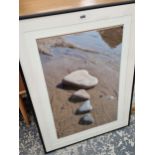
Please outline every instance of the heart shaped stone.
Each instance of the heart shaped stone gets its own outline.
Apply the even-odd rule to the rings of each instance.
[[[98,79],[95,77],[89,74],[87,70],[79,70],[75,71],[64,77],[63,82],[63,83],[71,86],[75,86],[79,88],[83,88],[88,89],[97,85],[98,83]]]

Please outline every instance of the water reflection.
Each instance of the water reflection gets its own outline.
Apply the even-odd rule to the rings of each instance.
[[[98,32],[100,33],[103,40],[112,48],[114,48],[119,45],[122,41],[123,30],[123,26],[119,27],[117,27],[112,29],[108,29],[104,31],[102,30]]]

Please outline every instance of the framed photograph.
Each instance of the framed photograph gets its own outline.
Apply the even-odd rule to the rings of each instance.
[[[47,152],[90,138],[128,125],[129,121],[130,106],[134,69],[134,4],[122,5],[113,7],[101,8],[70,13],[20,20],[20,61],[30,95],[41,133],[45,148]]]

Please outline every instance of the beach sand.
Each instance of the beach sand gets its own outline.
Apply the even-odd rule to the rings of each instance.
[[[120,61],[121,57],[122,27],[118,27],[105,30],[95,31],[86,32],[57,37],[41,39],[37,40],[39,52],[44,74],[53,113],[58,138],[64,137],[85,130],[117,120],[118,95],[119,79]],[[93,108],[91,113],[94,118],[95,122],[90,125],[83,125],[79,124],[79,120],[84,115],[76,115],[75,113],[82,103],[82,102],[75,103],[70,101],[69,99],[76,89],[71,87],[67,87],[62,84],[62,79],[71,72],[80,69],[86,69],[92,75],[98,78],[99,82],[97,86],[93,88],[87,90],[91,97],[91,101]]]

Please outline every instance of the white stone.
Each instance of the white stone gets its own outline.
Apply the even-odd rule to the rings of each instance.
[[[86,88],[86,89],[96,86],[98,83],[98,79],[89,74],[87,70],[78,70],[76,71],[75,71],[64,77],[63,82],[64,83],[70,85],[76,86],[80,88]]]
[[[86,90],[82,89],[79,90],[74,93],[73,94],[72,96],[76,98],[78,98],[84,100],[90,99],[90,95],[88,94]]]
[[[107,96],[107,99],[110,100],[114,100],[116,98],[113,96]]]

